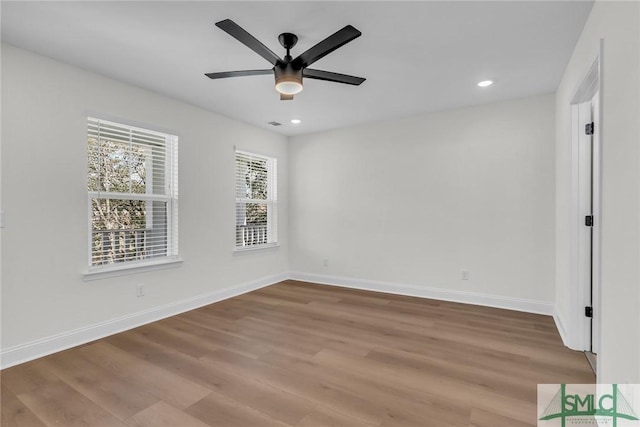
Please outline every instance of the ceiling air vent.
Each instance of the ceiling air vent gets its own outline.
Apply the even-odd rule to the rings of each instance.
[[[281,126],[282,124],[278,122],[274,121],[272,121],[268,122],[269,125],[276,126]]]

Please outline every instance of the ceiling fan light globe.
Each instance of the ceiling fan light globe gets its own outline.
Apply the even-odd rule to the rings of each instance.
[[[293,79],[289,80],[290,79],[283,79],[275,84],[276,90],[280,93],[286,95],[293,95],[297,94],[302,91],[303,87],[302,82]]]

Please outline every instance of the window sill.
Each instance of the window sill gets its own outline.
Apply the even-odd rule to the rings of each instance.
[[[124,265],[116,265],[91,267],[83,273],[83,281],[90,281],[139,273],[165,269],[178,267],[182,264],[183,260],[182,258],[174,257],[155,260],[132,263],[128,263]]]
[[[242,255],[261,252],[270,251],[278,249],[281,245],[278,243],[274,243],[270,244],[252,246],[238,247],[234,248],[233,255]]]

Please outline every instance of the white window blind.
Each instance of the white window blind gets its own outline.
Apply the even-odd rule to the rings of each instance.
[[[164,257],[175,258],[178,254],[178,142],[177,136],[89,117],[88,122],[88,192],[89,214],[89,267],[129,263],[141,264],[148,260],[156,261]]]
[[[243,249],[258,248],[277,244],[277,159],[245,152],[236,151],[236,249]]]

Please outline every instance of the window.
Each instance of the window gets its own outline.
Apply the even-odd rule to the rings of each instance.
[[[93,118],[88,118],[88,192],[89,214],[89,267],[132,266],[176,258],[178,254],[178,195],[177,144],[178,140],[176,136]]]
[[[276,159],[245,152],[236,151],[236,250],[249,249],[277,245],[277,168]]]

